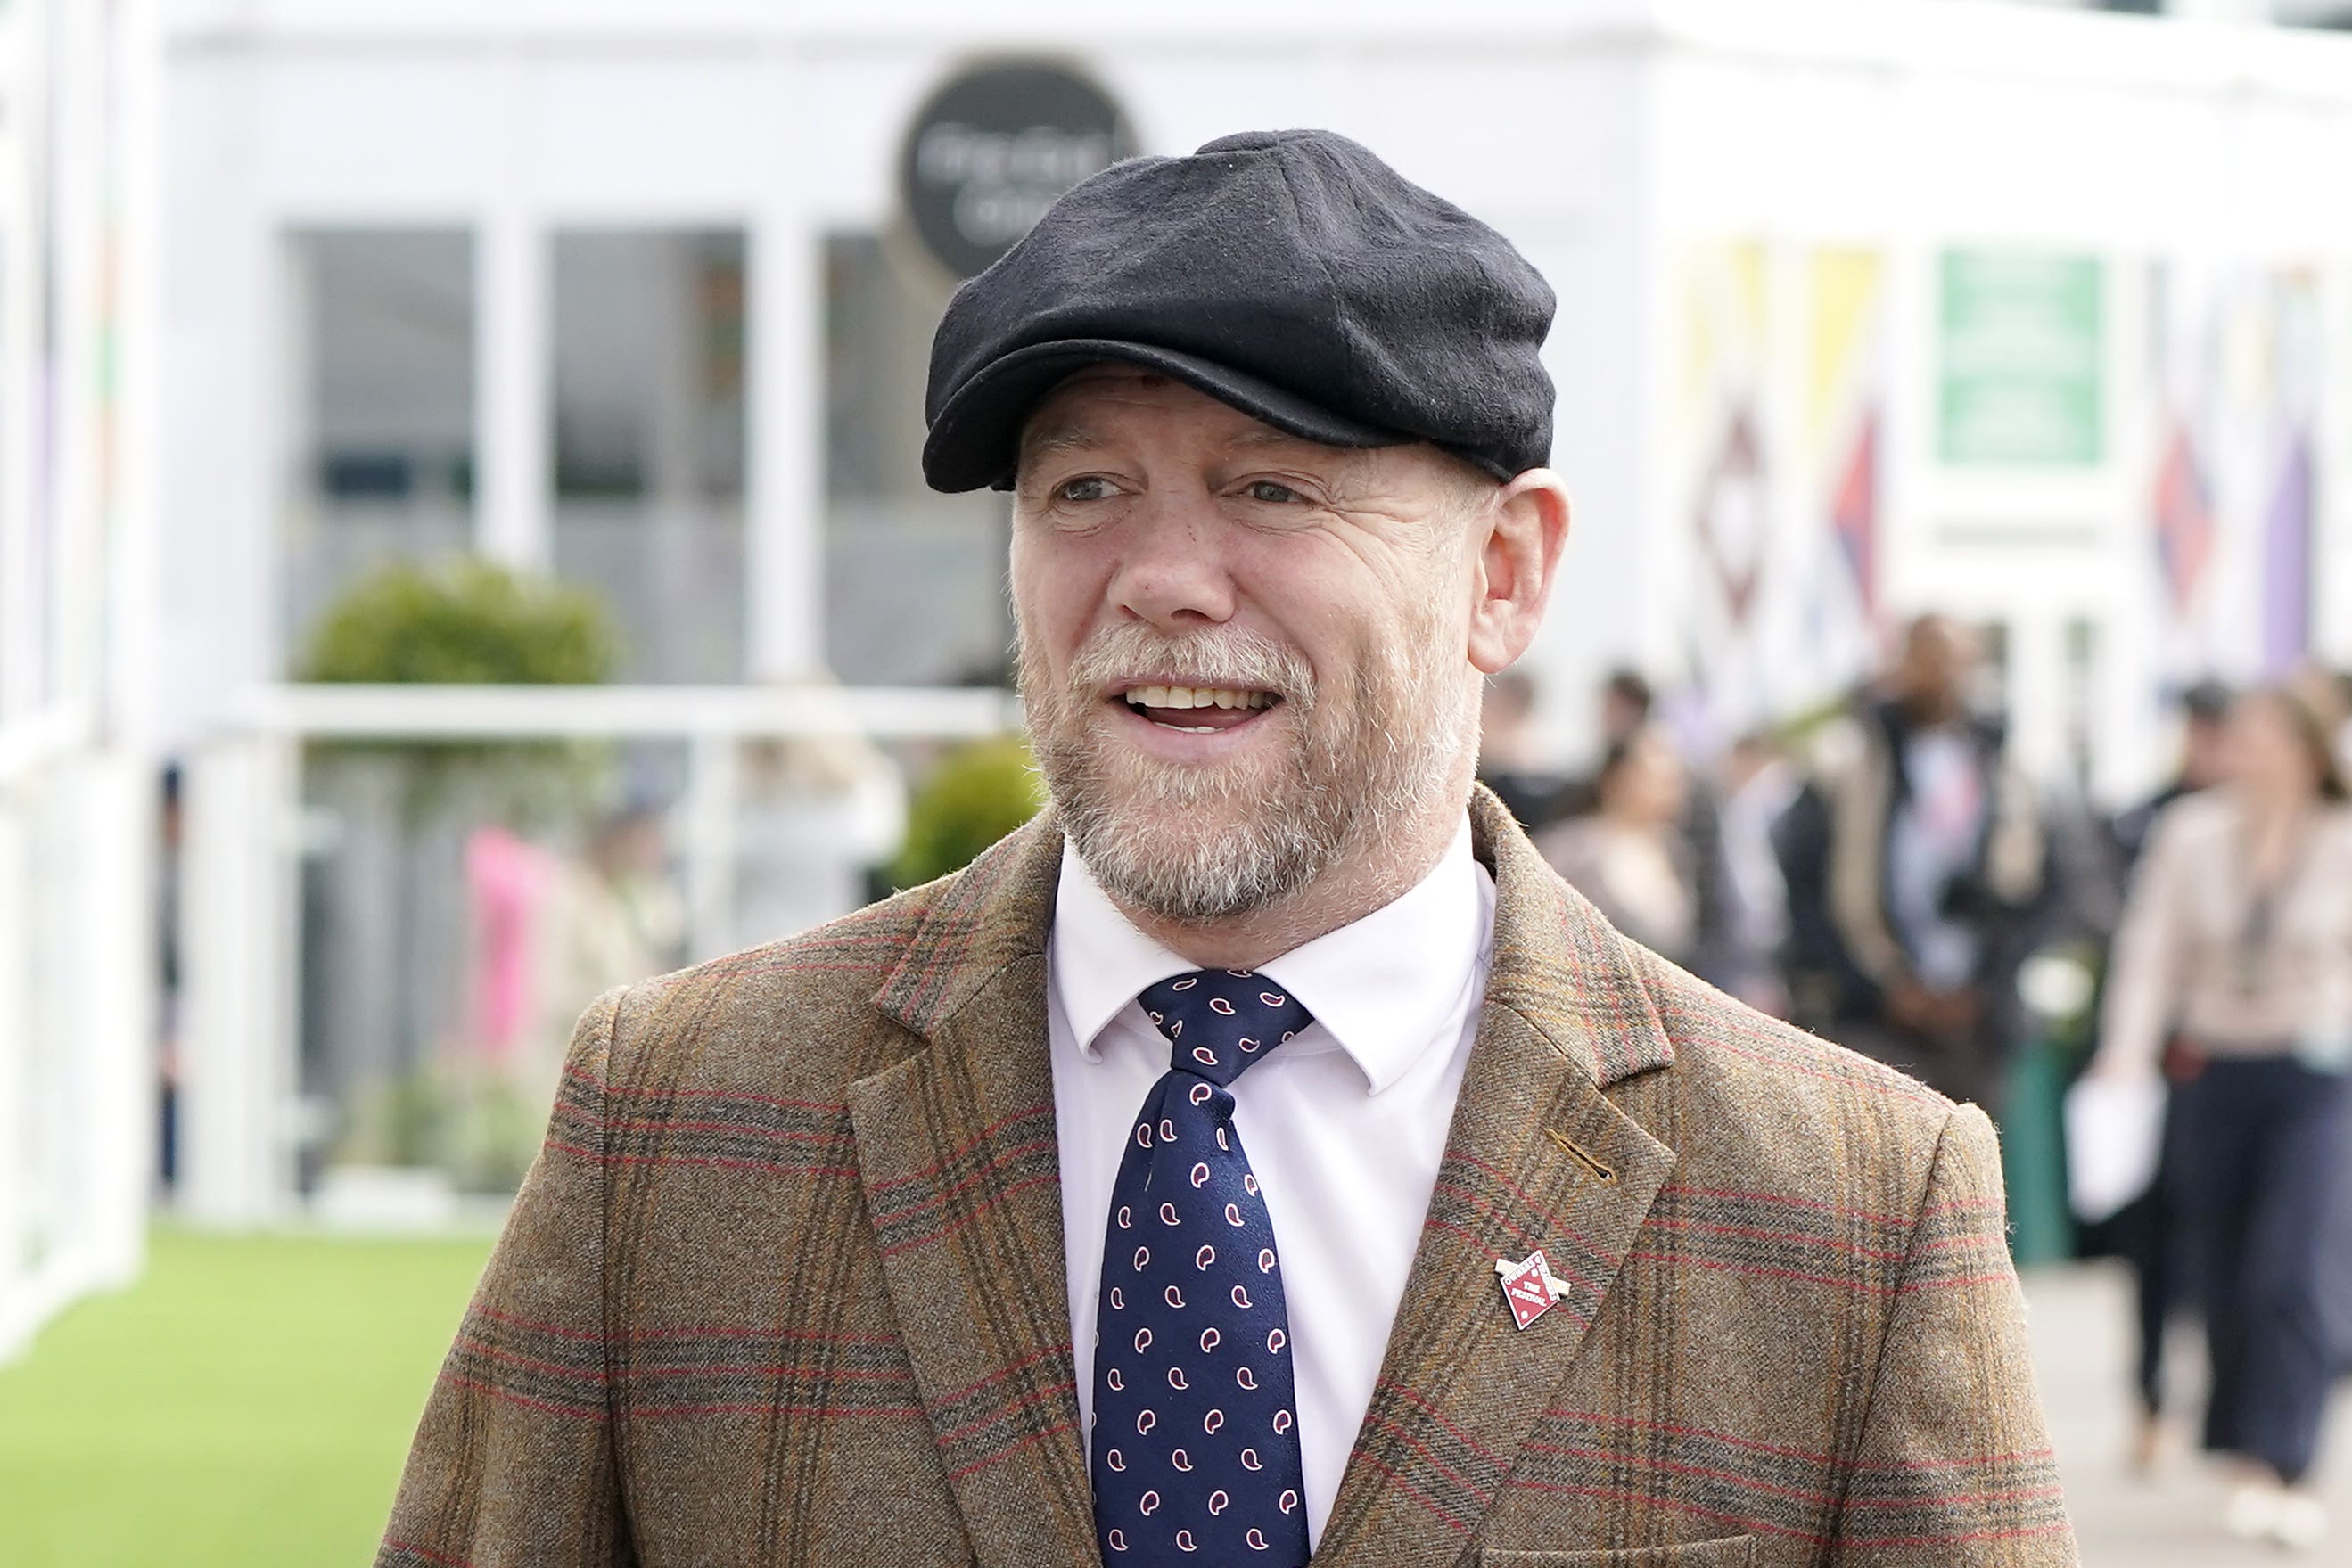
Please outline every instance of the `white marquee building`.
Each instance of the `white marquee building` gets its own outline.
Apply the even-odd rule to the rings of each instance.
[[[2352,143],[2352,39],[1943,0],[1366,4],[1336,27],[1320,7],[1224,2],[1131,14],[1038,0],[989,8],[892,0],[853,9],[717,1],[523,6],[184,0],[168,8],[163,622],[154,653],[166,744],[203,737],[244,689],[289,674],[306,615],[373,551],[461,543],[604,586],[637,632],[639,677],[932,685],[992,663],[996,497],[932,498],[914,476],[922,357],[947,276],[906,256],[897,163],[925,97],[975,59],[1042,56],[1098,82],[1146,152],[1182,151],[1238,126],[1313,122],[1346,131],[1509,233],[1559,289],[1558,459],[1581,501],[1563,601],[1534,663],[1566,717],[1605,663],[1630,659],[1667,685],[1699,680],[1743,723],[1821,695],[1853,674],[1825,534],[1872,563],[1853,590],[1879,617],[1936,604],[2003,626],[2021,737],[2053,767],[2081,724],[2093,782],[2112,794],[2147,775],[2162,682],[2207,667],[2252,674],[2270,659],[2263,525],[2296,443],[2310,446],[2304,642],[2352,658],[2352,530],[2341,510],[2352,367],[2344,332],[2352,208],[2326,195]],[[2167,450],[2189,444],[2212,523],[2158,525]],[[1876,443],[1860,489],[1851,483],[1864,424]]]
[[[709,916],[726,877],[727,739],[810,716],[718,688],[839,682],[830,721],[938,734],[996,723],[966,689],[1001,671],[1003,497],[930,496],[916,473],[924,351],[950,283],[904,209],[900,162],[933,94],[978,69],[1031,61],[1092,83],[1139,152],[1178,152],[1239,128],[1313,123],[1348,133],[1512,235],[1561,297],[1548,360],[1559,392],[1556,457],[1580,503],[1565,580],[1531,665],[1567,749],[1602,670],[1627,662],[1690,695],[1678,720],[1713,739],[1830,698],[1859,676],[1896,617],[1946,608],[1994,627],[2018,745],[2049,779],[2120,801],[2161,766],[2167,688],[2208,671],[2246,677],[2311,654],[2352,664],[2352,207],[2333,194],[2352,157],[2352,39],[2264,26],[1934,0],[1367,0],[1349,7],[1217,0],[1169,8],[879,0],[856,7],[716,0],[475,5],[448,0],[176,0],[157,5],[156,389],[149,472],[155,569],[120,620],[142,705],[134,757],[184,760],[190,786],[184,1110],[189,1205],[224,1220],[282,1213],[302,1182],[301,864],[318,825],[294,775],[305,734],[499,726],[518,711],[422,697],[404,713],[289,690],[318,609],[373,562],[464,548],[598,588],[632,635],[626,679],[682,695],[530,708],[552,730],[667,736],[688,752],[689,903]],[[986,190],[988,143],[935,155],[969,224],[1001,223],[1024,193]]]

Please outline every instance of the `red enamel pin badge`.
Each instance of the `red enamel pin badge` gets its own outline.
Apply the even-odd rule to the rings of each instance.
[[[1551,1308],[1554,1302],[1570,1295],[1570,1286],[1552,1274],[1541,1249],[1538,1249],[1517,1263],[1500,1257],[1494,1262],[1504,1297],[1517,1329],[1525,1330]]]

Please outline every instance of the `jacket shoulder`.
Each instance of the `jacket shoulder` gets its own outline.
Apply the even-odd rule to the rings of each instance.
[[[2147,822],[2135,872],[2160,879],[2191,873],[2191,868],[2225,866],[2238,852],[2239,815],[2235,805],[2221,789],[2185,792],[2155,810]]]
[[[2160,843],[2200,846],[2229,836],[2238,817],[2234,804],[2221,789],[2207,789],[2183,793],[2157,809],[2150,818],[2147,840],[2150,849]]]

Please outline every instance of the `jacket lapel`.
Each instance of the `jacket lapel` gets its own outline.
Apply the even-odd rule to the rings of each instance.
[[[1076,1400],[1046,1016],[1045,954],[1062,841],[1050,816],[1033,823],[981,859],[940,896],[876,1003],[929,1045],[850,1088],[847,1097],[867,1207],[908,1356],[974,1553],[983,1568],[1098,1563]]]
[[[1674,1160],[1674,1153],[1611,1103],[1601,1091],[1627,1076],[1671,1063],[1672,1050],[1622,940],[1543,863],[1507,813],[1482,789],[1473,803],[1474,833],[1496,882],[1495,940],[1485,1005],[1422,1239],[1373,1396],[1315,1561],[1347,1567],[1452,1562],[1462,1553],[1552,1392],[1562,1381]],[[1568,1292],[1522,1330],[1515,1324],[1495,1268],[1497,1258],[1517,1262],[1538,1247]]]

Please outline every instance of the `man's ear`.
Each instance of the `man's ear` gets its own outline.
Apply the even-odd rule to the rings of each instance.
[[[1531,643],[1544,614],[1570,526],[1571,507],[1568,492],[1557,474],[1546,467],[1525,471],[1496,492],[1473,527],[1484,531],[1483,540],[1474,538],[1473,594],[1467,650],[1470,663],[1484,674],[1494,674],[1514,664]]]

